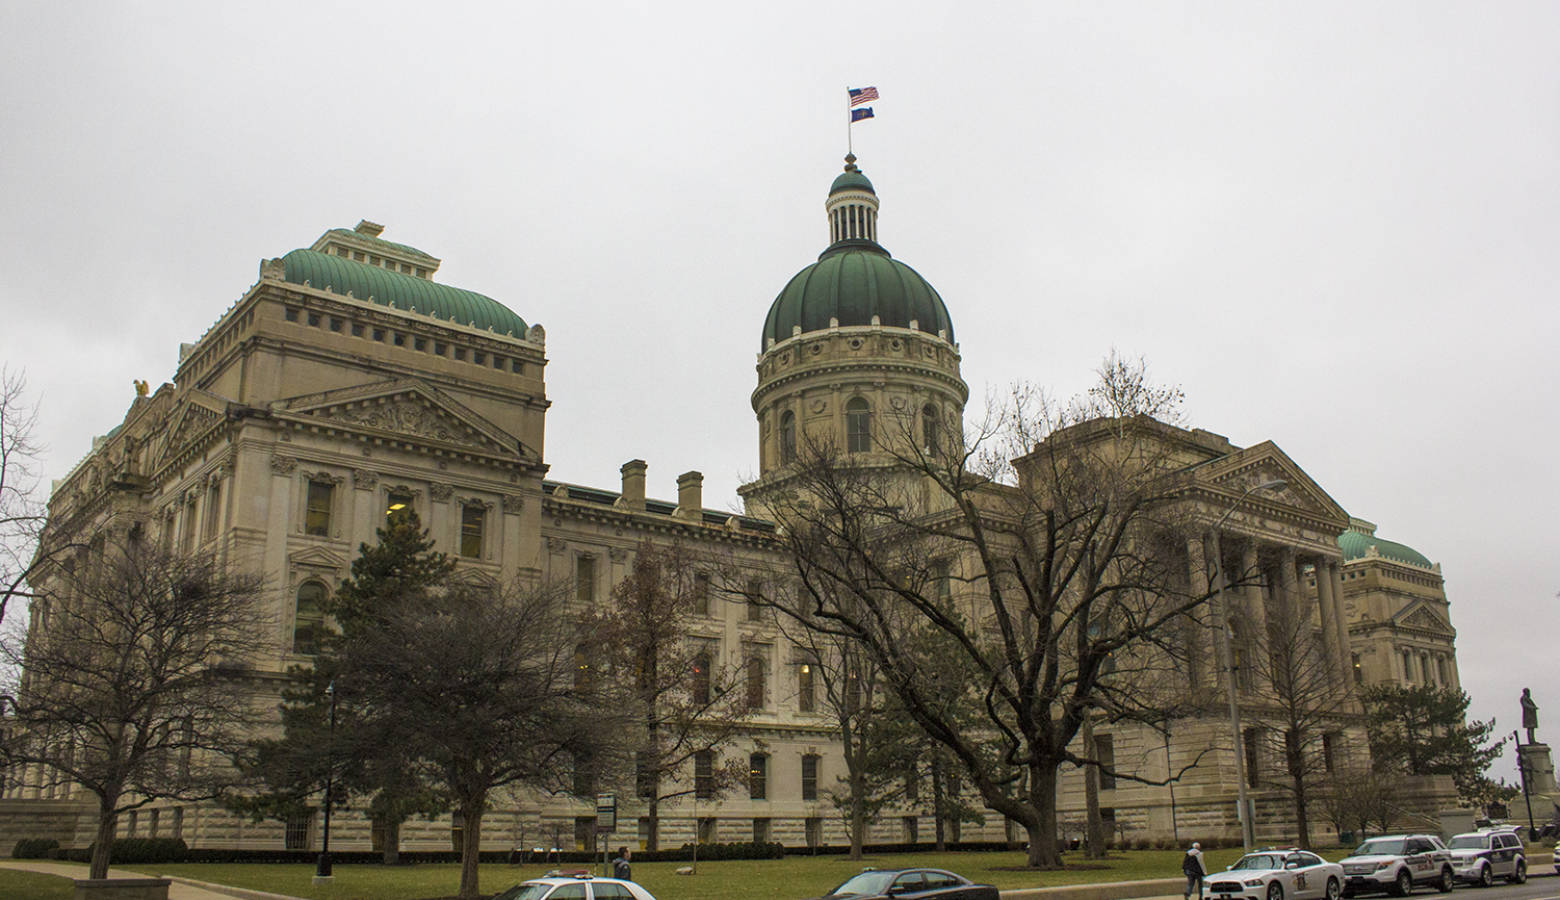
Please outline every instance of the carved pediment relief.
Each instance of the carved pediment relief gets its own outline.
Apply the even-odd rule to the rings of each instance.
[[[517,439],[452,398],[418,380],[407,380],[359,387],[293,399],[282,404],[285,408],[277,411],[284,417],[293,416],[337,424],[349,430],[385,434],[494,453],[517,455],[522,452]]]
[[[1402,626],[1450,634],[1454,633],[1454,629],[1442,618],[1423,605],[1409,610],[1397,617],[1397,621]]]
[[[1236,452],[1206,467],[1199,475],[1200,479],[1236,496],[1259,496],[1263,501],[1290,507],[1300,512],[1321,518],[1337,520],[1341,526],[1348,522],[1347,513],[1312,479],[1300,467],[1272,442],[1268,441]],[[1282,481],[1283,487],[1255,491],[1256,486]]]
[[[172,414],[162,455],[165,459],[175,455],[191,442],[194,438],[208,429],[222,418],[222,413],[197,403],[186,403]]]
[[[295,568],[299,567],[320,568],[336,570],[343,569],[347,566],[347,560],[342,556],[320,547],[308,547],[290,553],[288,557],[288,564]]]

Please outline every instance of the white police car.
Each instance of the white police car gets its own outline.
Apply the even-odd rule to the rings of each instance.
[[[1491,886],[1497,876],[1513,883],[1526,882],[1527,868],[1522,841],[1511,828],[1493,828],[1474,832],[1455,835],[1448,844],[1453,856],[1455,873],[1458,880],[1486,887]]]
[[[1341,896],[1344,878],[1342,866],[1330,863],[1313,853],[1296,849],[1268,849],[1244,855],[1225,871],[1205,877],[1204,896],[1210,900],[1308,900],[1314,898],[1337,900]]]
[[[1365,841],[1348,857],[1340,861],[1345,873],[1344,897],[1370,892],[1384,892],[1399,896],[1410,894],[1416,884],[1431,884],[1444,893],[1453,890],[1455,883],[1452,855],[1436,835],[1417,834],[1376,837]]]
[[[596,877],[586,873],[557,874],[528,880],[496,895],[492,900],[656,900],[646,889],[634,882],[612,878]]]

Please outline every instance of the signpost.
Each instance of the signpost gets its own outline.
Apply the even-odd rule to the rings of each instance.
[[[597,839],[601,847],[603,865],[602,876],[611,875],[608,857],[608,843],[607,836],[616,831],[617,821],[617,802],[615,794],[611,793],[596,794],[596,825]]]

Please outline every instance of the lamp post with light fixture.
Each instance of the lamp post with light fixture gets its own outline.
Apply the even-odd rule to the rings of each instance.
[[[317,870],[312,880],[314,884],[326,883],[333,880],[332,863],[329,848],[334,766],[334,733],[336,725],[337,699],[334,678],[325,689],[330,702],[329,719],[329,735],[327,747],[327,775],[324,796],[324,815],[322,849],[317,861]]]
[[[1248,792],[1236,673],[1230,639],[1226,591],[1227,581],[1224,570],[1220,534],[1222,526],[1249,495],[1257,491],[1283,489],[1288,483],[1280,478],[1250,486],[1236,499],[1212,526],[1213,551],[1217,580],[1215,612],[1221,652],[1225,663],[1225,677],[1237,781],[1238,805],[1238,817],[1241,827],[1244,851],[1250,853],[1255,844],[1253,819]]]

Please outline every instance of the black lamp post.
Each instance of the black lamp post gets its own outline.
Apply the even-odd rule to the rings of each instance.
[[[325,690],[330,700],[329,725],[329,735],[327,749],[327,778],[325,788],[322,852],[318,856],[315,880],[333,878],[332,865],[329,848],[334,766],[334,733],[336,724],[337,698],[333,679]]]

